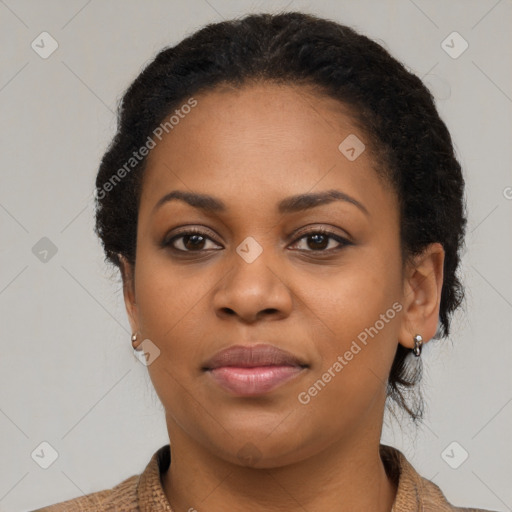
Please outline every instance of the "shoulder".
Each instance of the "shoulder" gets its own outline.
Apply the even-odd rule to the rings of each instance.
[[[138,512],[136,489],[139,477],[138,475],[133,475],[112,488],[88,494],[83,496],[58,503],[32,511],[33,512],[94,512],[98,511],[107,512],[116,512],[121,510],[124,512]]]
[[[38,509],[30,512],[136,512],[152,510],[172,511],[163,490],[160,476],[170,465],[170,445],[168,444],[159,448],[153,455],[141,474],[132,476],[124,480],[112,488],[99,491]]]
[[[409,512],[413,511],[430,512],[496,512],[485,509],[469,508],[463,508],[455,506],[448,501],[443,493],[436,484],[418,474],[402,452],[393,447],[385,445],[381,445],[380,450],[381,457],[388,473],[395,481],[397,485],[397,492],[394,505],[394,512]]]
[[[420,487],[421,490],[420,499],[424,512],[497,512],[487,509],[457,507],[449,502],[439,487],[432,482],[422,477],[420,477],[422,483]]]

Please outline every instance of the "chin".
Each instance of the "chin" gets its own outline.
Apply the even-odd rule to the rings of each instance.
[[[305,432],[299,435],[300,425],[288,425],[287,431],[277,429],[273,430],[268,425],[263,432],[232,430],[225,426],[231,435],[223,436],[223,440],[216,440],[210,439],[211,452],[228,462],[244,467],[259,469],[269,469],[287,466],[301,461],[322,452],[332,441],[332,436],[320,436],[312,432]]]

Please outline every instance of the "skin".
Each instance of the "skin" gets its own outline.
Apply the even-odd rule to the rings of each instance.
[[[402,267],[399,234],[399,212],[396,194],[375,171],[376,162],[365,134],[355,126],[342,104],[303,88],[254,83],[241,89],[217,89],[195,96],[199,104],[151,151],[142,186],[135,268],[122,259],[124,295],[132,330],[139,333],[139,340],[150,339],[161,353],[147,368],[164,409],[171,446],[171,467],[162,477],[164,490],[174,510],[243,511],[391,511],[397,488],[386,474],[379,452],[388,375],[398,343],[412,349],[414,334],[422,334],[425,343],[434,336],[437,326],[445,254],[440,244],[432,244],[413,261]],[[236,397],[221,389],[200,366],[218,351],[234,344],[251,344],[257,342],[271,343],[307,361],[308,368],[277,389],[259,397]],[[301,404],[296,397],[313,385],[364,330],[372,325],[397,301],[403,307],[308,404]],[[276,204],[287,196],[333,189],[342,191],[363,204],[368,215],[349,202],[336,201],[292,214],[278,214]],[[226,212],[208,213],[175,199],[153,211],[160,198],[174,189],[213,195],[226,203]],[[337,147],[351,133],[366,143],[366,150],[354,161],[349,161]],[[176,239],[173,245],[187,254],[160,245],[184,226],[199,228],[207,239]],[[252,264],[241,258],[235,249],[250,235],[264,250]],[[303,236],[321,226],[352,242],[343,246],[333,238],[319,239]],[[241,458],[239,451],[253,453],[252,461]]]

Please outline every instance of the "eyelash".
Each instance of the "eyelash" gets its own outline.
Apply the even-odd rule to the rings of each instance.
[[[302,233],[299,237],[294,240],[293,245],[299,241],[310,236],[318,234],[324,235],[331,239],[333,239],[341,245],[337,247],[329,249],[311,250],[300,250],[309,253],[328,253],[335,252],[342,249],[345,246],[353,245],[353,243],[346,239],[324,228],[316,228]],[[168,247],[178,253],[200,253],[204,251],[209,251],[208,249],[190,250],[177,249],[173,244],[176,241],[186,236],[195,235],[199,235],[214,242],[215,244],[215,241],[203,231],[196,228],[189,228],[189,229],[178,234],[169,239],[162,242],[162,247]]]

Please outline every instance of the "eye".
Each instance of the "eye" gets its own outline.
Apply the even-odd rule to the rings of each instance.
[[[207,248],[207,242],[213,242],[213,240],[202,231],[192,228],[178,234],[167,240],[164,240],[162,244],[165,248],[169,246],[176,251],[183,252],[198,252],[208,250],[219,250],[214,247]],[[219,247],[216,243],[212,245]]]
[[[198,229],[190,228],[187,230],[175,235],[169,239],[165,239],[162,243],[162,247],[169,247],[177,252],[187,253],[217,250],[222,248],[211,239],[205,232]],[[308,232],[304,233],[294,242],[293,246],[304,240],[307,248],[299,248],[299,250],[306,252],[328,252],[341,250],[344,246],[353,245],[349,240],[328,230],[321,228],[317,228]],[[212,245],[208,248],[208,241]]]
[[[349,240],[323,228],[317,228],[306,233],[299,237],[295,243],[305,240],[305,245],[311,249],[298,248],[302,250],[306,252],[329,252],[338,250],[348,245],[354,245]],[[335,243],[333,248],[331,242]]]

